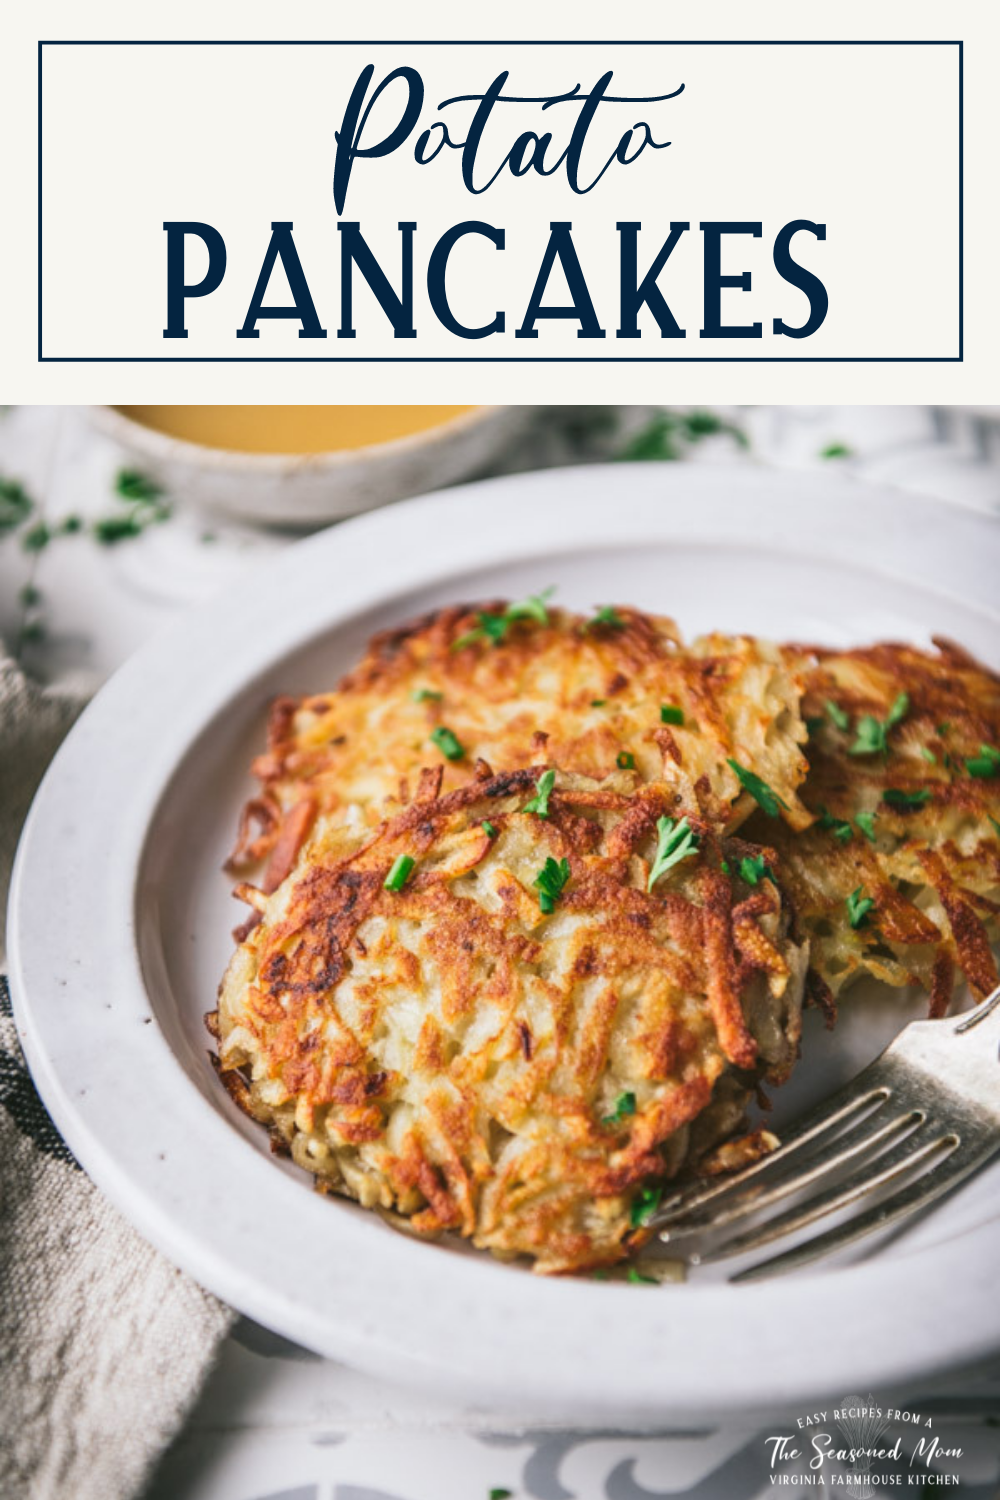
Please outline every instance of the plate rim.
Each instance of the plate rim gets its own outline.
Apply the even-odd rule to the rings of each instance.
[[[362,1267],[349,1281],[355,1301],[321,1314],[302,1292],[270,1285],[255,1243],[234,1263],[232,1230],[173,1222],[178,1203],[205,1206],[207,1189],[239,1220],[240,1194],[258,1191],[303,1223],[330,1206],[273,1170],[198,1093],[156,1025],[127,1026],[145,1019],[146,991],[125,993],[123,1004],[87,1017],[96,1034],[121,1041],[172,1099],[182,1078],[191,1118],[170,1148],[191,1169],[208,1139],[231,1173],[223,1185],[200,1178],[194,1199],[178,1199],[175,1164],[157,1174],[136,1143],[121,1140],[121,1110],[107,1086],[78,1087],[96,1068],[92,1047],[71,1078],[61,1028],[72,958],[66,934],[31,918],[41,875],[52,875],[51,848],[74,815],[70,793],[96,742],[106,746],[134,687],[199,645],[217,673],[179,704],[177,682],[165,690],[177,720],[151,743],[131,790],[128,814],[108,841],[107,869],[65,903],[74,944],[91,959],[106,939],[94,928],[94,904],[110,898],[115,922],[109,969],[125,992],[140,978],[133,895],[146,833],[172,775],[217,712],[284,655],[415,588],[437,586],[478,567],[642,539],[622,530],[692,541],[723,489],[739,497],[732,530],[746,530],[748,502],[762,497],[788,520],[797,504],[820,531],[820,499],[855,513],[911,560],[925,546],[923,523],[971,529],[978,542],[972,606],[1000,623],[988,584],[1000,574],[1000,528],[988,514],[835,475],[693,466],[608,464],[532,472],[468,484],[368,513],[295,544],[259,570],[271,590],[294,581],[299,589],[263,654],[244,639],[253,616],[253,569],[220,595],[179,618],[131,657],[103,687],[60,748],[32,805],[15,861],[9,905],[9,968],[15,1019],[39,1092],[68,1143],[94,1181],[152,1243],[211,1290],[268,1326],[324,1353],[383,1375],[423,1380],[503,1401],[571,1402],[576,1409],[665,1415],[750,1414],[783,1402],[816,1400],[860,1379],[885,1386],[985,1359],[1000,1348],[1000,1305],[989,1293],[989,1224],[949,1242],[824,1273],[823,1370],[803,1376],[801,1341],[792,1354],[773,1333],[780,1320],[804,1327],[815,1310],[814,1275],[749,1287],[665,1288],[662,1307],[643,1303],[644,1346],[636,1346],[607,1326],[633,1288],[534,1279],[474,1257],[440,1256],[383,1233],[377,1259],[407,1287],[386,1292]],[[554,1306],[555,1318],[599,1325],[601,1360],[582,1359],[578,1334],[540,1361],[511,1339],[528,1314],[544,1323]],[[933,1333],[914,1372],[912,1344],[899,1338],[898,1311],[905,1292],[911,1299],[934,1293],[933,1316],[921,1320]],[[343,599],[318,603],[301,582],[330,555],[349,572]],[[767,1370],[768,1395],[750,1394],[722,1358],[743,1346],[756,1371]],[[473,1314],[448,1326],[426,1320],[443,1281]],[[935,553],[932,570],[968,601],[970,580]],[[748,542],[774,541],[776,514],[756,521]],[[336,1237],[367,1256],[372,1237],[343,1228]],[[269,1223],[268,1255],[287,1254],[293,1243]],[[485,1370],[475,1339],[486,1340],[504,1371]],[[97,780],[114,791],[116,745]],[[681,1361],[669,1358],[677,1336],[698,1340]],[[429,568],[425,545],[428,525],[443,551]],[[375,558],[384,572],[376,589],[362,569]],[[694,1296],[713,1331],[685,1311]],[[517,1275],[517,1292],[503,1297],[502,1275]],[[983,1246],[982,1265],[970,1265],[970,1242]],[[527,535],[510,525],[513,510],[526,522]],[[486,493],[491,501],[484,517],[473,509]],[[374,1316],[359,1289],[381,1304]],[[853,1306],[863,1291],[868,1313]],[[908,525],[895,531],[904,506]]]

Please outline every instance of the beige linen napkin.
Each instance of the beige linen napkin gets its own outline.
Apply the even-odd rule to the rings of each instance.
[[[178,1429],[200,1389],[234,1314],[146,1244],[105,1200],[80,1169],[50,1121],[30,1080],[18,1042],[5,978],[0,975],[0,1500],[126,1500],[137,1495],[157,1458]],[[83,705],[77,700],[38,689],[0,649],[0,965],[4,955],[3,921],[13,850],[31,798],[56,747]]]

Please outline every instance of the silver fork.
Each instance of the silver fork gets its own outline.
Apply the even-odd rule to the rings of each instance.
[[[774,1152],[727,1178],[689,1187],[664,1200],[650,1222],[672,1247],[690,1236],[713,1234],[835,1175],[831,1184],[762,1224],[688,1256],[693,1263],[705,1263],[753,1251],[898,1182],[896,1190],[856,1216],[732,1277],[737,1282],[762,1279],[795,1269],[915,1213],[954,1187],[1000,1150],[1000,986],[976,1008],[956,1018],[910,1023],[883,1053],[846,1086],[794,1124]]]

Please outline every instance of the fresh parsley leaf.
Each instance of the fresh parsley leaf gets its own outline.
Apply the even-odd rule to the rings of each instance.
[[[988,744],[982,743],[980,747],[980,752],[979,756],[965,760],[966,769],[973,777],[985,779],[1000,774],[1000,751]]]
[[[539,906],[542,914],[550,914],[570,877],[570,867],[567,859],[556,860],[550,856],[546,860],[544,866],[538,873],[533,883],[539,892]]]
[[[919,746],[919,753],[924,761],[932,765],[937,765],[937,759],[934,753],[926,746]]]
[[[659,1186],[641,1189],[632,1203],[630,1215],[630,1220],[633,1227],[641,1227],[654,1215],[659,1206],[663,1193],[663,1188]]]
[[[42,596],[40,591],[33,585],[29,583],[24,586],[20,591],[18,597],[18,601],[24,608],[29,609],[38,605],[41,601]]]
[[[827,714],[834,725],[842,731],[847,732],[850,727],[850,716],[833,700],[827,699],[824,706]]]
[[[720,863],[720,869],[724,874],[729,875],[730,873],[730,866],[727,860],[723,859]]]
[[[649,1277],[642,1274],[633,1266],[630,1266],[627,1273],[627,1281],[632,1284],[655,1285],[659,1285],[655,1278]]]
[[[106,546],[115,545],[122,541],[138,537],[144,529],[143,525],[133,512],[125,515],[102,517],[93,523],[93,534],[99,543]]]
[[[838,842],[845,843],[851,840],[853,833],[849,822],[835,817],[825,807],[821,807],[820,827],[831,832],[833,836]]]
[[[162,487],[148,475],[133,469],[123,468],[118,471],[114,483],[114,488],[119,497],[127,501],[146,504],[156,501],[163,493]]]
[[[682,726],[685,721],[684,712],[679,706],[663,704],[660,709],[660,718],[662,723],[677,726]]]
[[[935,732],[940,736],[945,736],[951,728],[950,722],[946,721],[938,725]]]
[[[596,708],[605,706],[607,701],[606,699],[598,699],[596,700],[591,700],[590,707]]]
[[[0,535],[10,532],[23,523],[34,509],[33,502],[21,483],[15,480],[0,478]]]
[[[426,688],[421,688],[411,692],[411,700],[415,703],[421,703],[429,701],[441,701],[444,693]]]
[[[494,1487],[489,1490],[489,1500],[513,1500],[513,1492],[508,1489],[500,1487]]]
[[[819,457],[826,460],[849,458],[854,454],[850,446],[841,441],[833,441],[820,450]]]
[[[634,769],[635,763],[634,756],[631,752],[623,751],[618,754],[616,759],[616,763],[619,769]]]
[[[449,761],[457,761],[463,759],[465,755],[464,748],[453,732],[444,726],[439,726],[430,735],[431,740]]]
[[[897,696],[885,720],[881,721],[871,715],[864,715],[859,718],[856,728],[857,734],[855,742],[849,749],[849,754],[857,756],[887,752],[888,748],[887,739],[888,731],[902,720],[909,711],[910,701],[908,694],[904,692]]]
[[[547,818],[549,813],[548,801],[555,784],[555,770],[548,770],[540,777],[536,787],[536,794],[525,805],[523,811],[527,813],[533,813],[542,818]]]
[[[520,619],[531,619],[542,625],[550,623],[546,602],[555,591],[553,586],[537,595],[533,595],[509,605],[500,613],[481,611],[477,614],[478,625],[453,641],[452,650],[458,650],[482,640],[487,640],[496,645],[504,639],[511,624]]]
[[[613,1113],[603,1117],[602,1123],[606,1125],[619,1124],[624,1118],[636,1114],[636,1097],[633,1091],[627,1091],[618,1096]]]
[[[699,845],[699,836],[691,827],[686,816],[677,821],[664,816],[657,821],[658,845],[647,883],[647,892],[652,891],[654,884],[671,868],[684,859],[696,855]]]
[[[888,788],[883,791],[881,799],[891,806],[897,807],[901,809],[914,809],[924,804],[930,800],[931,794],[930,790],[926,788],[910,791],[893,788]]]
[[[756,886],[762,878],[774,879],[773,873],[762,855],[741,858],[739,872],[745,883],[751,886]]]
[[[787,805],[761,778],[732,758],[728,758],[727,763],[734,772],[743,788],[749,793],[768,816],[777,817],[781,808],[788,810]]]
[[[488,820],[483,820],[481,826],[486,832],[489,838],[494,839],[497,835],[497,830],[494,824]]]
[[[415,865],[415,861],[411,856],[404,854],[399,854],[395,860],[384,882],[384,889],[398,893],[406,883]]]
[[[605,605],[597,608],[593,616],[586,622],[585,629],[591,629],[597,626],[603,626],[616,629],[621,629],[625,627],[625,622],[613,606]]]
[[[988,815],[989,821],[996,832],[1000,835],[1000,821],[999,821],[991,815]]]
[[[859,812],[855,814],[854,821],[856,825],[870,842],[874,843],[876,840],[876,835],[874,827],[876,815],[874,812]]]
[[[63,518],[63,520],[57,524],[56,529],[57,534],[74,534],[80,532],[83,527],[83,522],[81,517],[75,514],[70,514]]]
[[[863,889],[860,885],[847,896],[845,903],[851,928],[856,930],[867,924],[868,914],[875,908],[875,901],[864,894]]]

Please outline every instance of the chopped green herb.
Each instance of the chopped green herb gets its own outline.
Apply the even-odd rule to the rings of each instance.
[[[698,410],[687,413],[660,412],[629,441],[618,457],[623,461],[675,461],[682,457],[682,446],[698,443],[706,437],[724,433],[730,435],[741,447],[749,447],[749,440],[741,428],[709,411]]]
[[[663,1192],[663,1188],[658,1186],[640,1190],[631,1207],[630,1219],[633,1227],[640,1227],[647,1223],[659,1207]]]
[[[536,787],[536,794],[525,805],[523,811],[527,813],[533,813],[542,818],[547,818],[549,813],[548,801],[555,784],[555,774],[554,770],[548,770],[540,777]]]
[[[926,746],[919,746],[919,752],[924,761],[932,765],[937,765],[937,759],[933,752]]]
[[[625,622],[614,607],[606,605],[597,608],[595,613],[585,625],[585,629],[590,629],[600,625],[616,629],[624,628]]]
[[[81,517],[75,514],[70,514],[57,524],[56,529],[56,534],[75,534],[82,530],[83,526],[83,522]]]
[[[761,778],[732,758],[728,758],[727,763],[736,775],[740,783],[769,817],[777,817],[781,808],[787,810],[787,804]]]
[[[859,886],[847,896],[845,904],[847,909],[850,925],[854,929],[858,929],[867,924],[868,913],[875,908],[875,900],[863,894],[863,888]]]
[[[23,523],[33,510],[33,503],[20,481],[0,478],[0,535],[10,532]]]
[[[821,815],[819,821],[820,827],[831,832],[838,842],[845,843],[850,841],[853,835],[850,823],[844,820],[834,817],[824,806],[820,810]]]
[[[542,914],[550,914],[570,877],[570,867],[568,861],[564,858],[557,861],[550,856],[546,860],[542,869],[538,873],[533,883],[539,892],[539,906]]]
[[[596,708],[605,706],[607,701],[606,699],[598,699],[596,700],[591,700],[590,706]]]
[[[51,528],[43,521],[39,521],[21,535],[21,543],[24,550],[30,553],[38,553],[48,546],[52,537]]]
[[[465,754],[464,748],[451,730],[443,726],[439,726],[430,735],[431,740],[449,761],[457,761],[463,759]]]
[[[730,866],[727,860],[723,859],[720,863],[720,870],[728,876],[730,873]]]
[[[756,886],[762,878],[774,879],[773,873],[762,855],[750,857],[745,857],[740,860],[739,872],[742,879],[751,886]]]
[[[871,715],[864,715],[859,718],[856,728],[857,734],[855,742],[850,748],[849,753],[856,756],[887,752],[888,747],[887,740],[888,731],[902,720],[909,711],[910,704],[909,695],[904,692],[898,695],[884,721],[879,720]]]
[[[893,788],[888,788],[882,792],[882,800],[891,806],[903,809],[911,809],[919,807],[930,800],[931,792],[927,788],[911,791]]]
[[[632,1284],[659,1285],[655,1278],[649,1277],[642,1274],[633,1266],[630,1266],[627,1273],[627,1281]]]
[[[599,1281],[605,1282],[609,1280],[609,1271],[605,1268],[597,1268],[591,1272],[592,1279]]]
[[[635,763],[634,757],[631,752],[623,751],[617,755],[616,763],[619,769],[634,769]]]
[[[149,476],[137,470],[124,468],[119,470],[114,480],[114,489],[121,498],[130,502],[151,503],[157,500],[163,493],[161,486]]]
[[[497,835],[497,830],[494,824],[488,820],[483,820],[481,825],[487,834],[489,838],[494,839]]]
[[[442,692],[425,688],[421,688],[411,692],[411,698],[414,703],[420,703],[430,701],[440,701],[444,698]]]
[[[399,854],[395,860],[384,882],[384,889],[396,892],[401,891],[408,879],[415,865],[415,861],[411,856],[404,854]]]
[[[822,728],[825,722],[823,716],[810,716],[805,719],[805,723],[808,735],[812,737]]]
[[[24,586],[20,591],[18,596],[19,602],[22,606],[29,609],[37,605],[41,602],[41,593],[35,586],[29,583]]]
[[[999,821],[991,815],[988,815],[989,821],[997,833],[1000,834],[1000,821]]]
[[[478,625],[453,641],[452,650],[458,650],[483,640],[498,644],[504,639],[511,624],[522,619],[531,619],[542,625],[549,624],[549,616],[545,601],[555,592],[554,587],[550,587],[538,595],[533,595],[509,605],[500,613],[481,611],[477,613]]]
[[[832,700],[827,699],[825,705],[826,713],[837,728],[845,732],[850,728],[850,716]]]
[[[685,723],[684,712],[680,707],[672,705],[661,705],[660,712],[660,718],[662,723],[672,725],[681,726]]]
[[[44,623],[38,619],[26,621],[19,634],[20,643],[24,645],[37,643],[45,638],[46,631]]]
[[[500,1487],[495,1487],[490,1489],[489,1494],[489,1500],[513,1500],[513,1492],[508,1489]]]
[[[876,815],[874,812],[859,812],[855,814],[854,821],[856,825],[870,842],[875,843],[876,837],[874,826]]]
[[[937,726],[936,733],[942,737],[947,734],[951,727],[950,722],[946,721]]]
[[[602,1123],[606,1125],[619,1124],[624,1118],[636,1114],[636,1097],[634,1092],[629,1091],[620,1094],[616,1102],[614,1112],[604,1117]]]
[[[204,545],[209,545],[214,544],[217,540],[217,534],[212,531],[203,531],[200,536],[199,540]]]
[[[1000,774],[1000,751],[984,742],[980,747],[980,755],[966,760],[965,765],[967,770],[973,777],[985,779]]]
[[[841,441],[833,441],[820,450],[819,456],[826,460],[848,458],[852,456],[853,452],[849,445]]]
[[[699,846],[699,836],[691,827],[686,816],[677,821],[664,816],[657,821],[658,845],[647,883],[647,891],[652,891],[655,882],[677,863],[696,854]]]
[[[93,523],[93,534],[98,542],[106,546],[115,545],[121,541],[138,537],[144,529],[144,525],[133,512],[126,515],[103,517]]]

